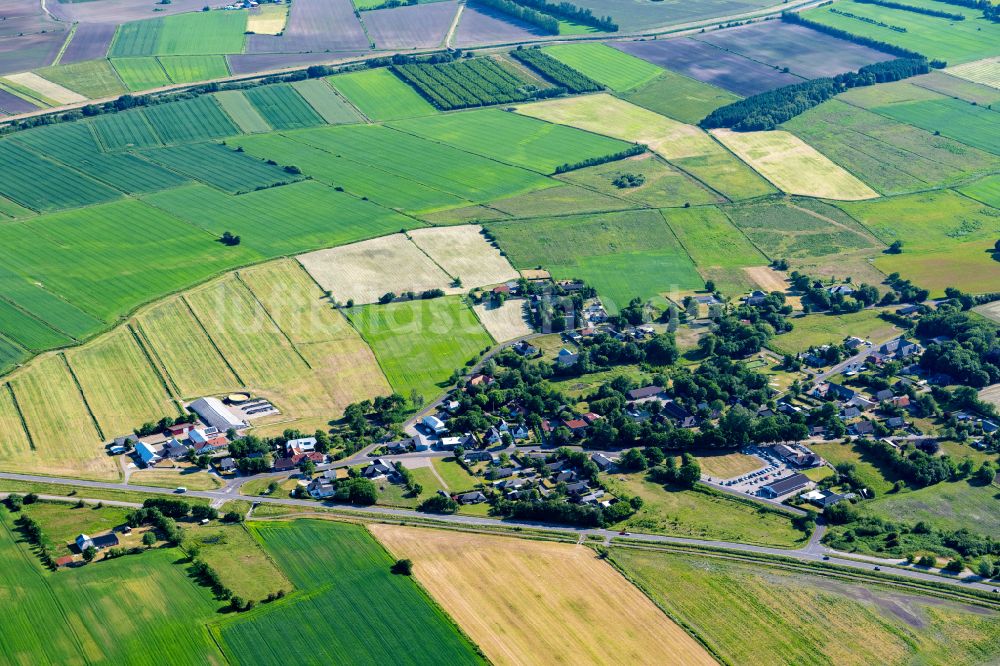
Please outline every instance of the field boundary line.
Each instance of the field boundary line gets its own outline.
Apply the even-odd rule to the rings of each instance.
[[[189,312],[204,334],[211,344],[213,348],[241,386],[246,387],[245,382],[219,348],[216,342],[212,337],[203,323],[194,310],[187,298],[187,293],[182,293],[180,298],[187,308]]]
[[[149,351],[130,322],[124,325],[128,330],[134,340],[146,359],[149,365],[160,381],[168,396],[172,398],[175,403],[178,401],[178,397],[171,389],[169,383],[155,363],[152,358]],[[179,413],[184,414],[179,408]]]
[[[864,237],[864,233],[826,216],[819,212],[800,206],[792,200],[788,206],[799,211],[811,217],[821,220],[845,231]],[[873,240],[884,245],[886,245],[865,226],[861,225],[864,230],[868,232]],[[849,217],[856,222],[858,221],[848,214]]]
[[[11,397],[13,405],[17,414],[23,430],[28,440],[29,446],[32,451],[37,451],[36,445],[28,427],[28,425],[21,408],[12,384],[6,381],[5,386]]]
[[[63,362],[73,381],[78,391],[82,401],[95,427],[98,435],[102,441],[106,441],[106,437],[103,430],[90,405],[83,388],[75,372],[70,363],[68,358],[64,352],[57,354],[62,358]]]
[[[771,262],[772,262],[776,259],[762,250],[747,234],[740,226],[736,224],[730,215],[726,211],[724,206],[717,206],[718,210],[726,217],[732,227],[738,231],[747,241],[754,248],[763,256]]]
[[[10,300],[2,294],[0,294],[0,301],[4,302],[20,312],[27,317],[37,322],[53,331],[62,335],[73,341],[79,342],[78,338],[58,328],[47,320],[43,319],[34,313],[25,309],[19,304]],[[31,350],[10,338],[6,334],[3,337],[14,344],[23,348],[30,353]]]
[[[450,49],[454,35],[457,30],[466,5],[465,0],[460,0],[457,9],[455,16],[454,16],[444,39],[441,44],[443,48]]]
[[[329,76],[322,79],[333,92],[340,99],[348,106],[355,111],[364,122],[366,124],[372,124],[375,122],[370,118],[350,100],[339,91],[332,83]]]
[[[447,276],[452,279],[453,282],[459,278],[456,276],[451,274],[438,262],[419,245],[413,239],[408,230],[404,234],[408,242],[415,246],[417,250],[425,256]],[[466,225],[454,225],[457,226],[473,226],[471,223]]]
[[[678,247],[682,249],[691,261],[693,266],[698,270],[699,264],[672,227],[666,217],[660,209],[655,210],[666,228],[677,243]],[[703,276],[699,270],[698,272],[703,281],[707,279]]]
[[[172,386],[172,390],[168,388],[168,393],[179,398],[183,396],[179,386],[173,378],[159,354],[150,341],[139,320],[135,318],[134,322],[135,326],[134,333],[141,338],[141,344],[143,344],[154,363],[161,369],[161,374],[165,381],[169,382]]]
[[[68,48],[78,28],[79,24],[78,22],[74,22],[71,26],[66,39],[59,50],[50,66],[57,66],[60,62],[65,52]]]
[[[285,332],[274,318],[272,314],[249,285],[244,281],[238,270],[234,274],[235,282],[242,286],[247,292],[253,300],[261,309],[270,321],[296,354],[309,370],[315,370],[295,344],[287,332]]]

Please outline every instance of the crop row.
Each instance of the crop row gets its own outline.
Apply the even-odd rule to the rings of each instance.
[[[509,73],[490,58],[478,58],[468,61],[439,64],[419,64],[394,66],[393,71],[439,108],[446,110],[522,101],[533,98],[536,92],[532,86]]]
[[[548,55],[536,47],[528,49],[520,48],[511,52],[512,57],[540,73],[543,77],[573,93],[593,92],[603,89],[600,84],[573,68]]]

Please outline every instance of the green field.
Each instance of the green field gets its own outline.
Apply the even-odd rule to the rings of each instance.
[[[0,142],[0,170],[5,174],[0,183],[0,194],[28,208],[41,212],[102,203],[121,197],[118,192],[85,176],[78,171],[57,165],[20,146],[8,139]]]
[[[20,205],[5,197],[0,197],[0,214],[7,218],[17,219],[24,217],[29,217],[35,214],[32,210]]]
[[[98,507],[91,505],[84,507],[76,507],[73,503],[41,500],[23,508],[22,512],[38,522],[42,530],[45,544],[56,558],[73,552],[69,546],[79,534],[83,533],[92,535],[105,533],[123,524],[130,509],[111,506]]]
[[[272,128],[256,108],[251,104],[242,91],[238,90],[232,90],[215,93],[215,97],[226,114],[238,125],[240,130],[245,133],[259,133],[270,132]]]
[[[260,255],[243,247],[224,247],[208,234],[138,201],[129,200],[2,225],[0,229],[0,263],[44,285],[49,290],[98,318],[109,322],[140,304],[189,285],[231,267],[258,259]]]
[[[676,620],[683,624],[728,664],[757,663],[779,665],[828,664],[859,665],[876,663],[897,665],[923,663],[978,664],[1000,648],[1000,626],[994,612],[896,591],[881,591],[874,595],[867,585],[832,581],[823,576],[784,571],[768,566],[690,555],[646,552],[627,548],[612,548],[612,560]]]
[[[13,368],[28,357],[28,353],[23,349],[15,344],[4,338],[0,338],[0,373],[5,373]],[[0,396],[0,399],[5,399],[5,397]]]
[[[104,150],[109,151],[155,146],[160,146],[162,142],[145,116],[140,110],[102,115],[92,119],[89,123]]]
[[[980,10],[951,5],[945,11],[964,15],[966,19],[962,21],[955,21],[923,14],[842,0],[836,3],[834,9],[906,29],[903,33],[854,18],[835,14],[826,7],[805,11],[804,17],[845,30],[850,33],[898,45],[920,53],[931,59],[942,59],[953,65],[990,56],[996,54],[996,45],[1000,39],[1000,25],[984,20]],[[909,0],[905,4],[941,11],[941,4],[932,0]]]
[[[238,133],[238,129],[226,115],[216,101],[211,96],[200,96],[193,99],[152,106],[144,109],[145,116],[156,132],[166,144],[202,140],[230,136]]]
[[[971,184],[958,188],[958,191],[965,195],[995,208],[1000,209],[1000,175],[995,175],[983,179]]]
[[[324,120],[298,93],[294,88],[287,84],[277,84],[251,88],[244,92],[246,97],[272,127],[277,130],[295,129],[323,124]]]
[[[686,251],[690,254],[702,276],[715,281],[717,289],[730,296],[736,296],[755,286],[741,269],[745,267],[768,265],[768,260],[730,221],[724,214],[713,206],[699,208],[679,209],[667,209],[660,211]]]
[[[225,57],[218,55],[187,55],[179,56],[160,57],[158,60],[172,82],[179,83],[199,82],[230,76],[229,68]]]
[[[959,100],[942,98],[938,100],[931,100],[877,107],[872,110],[901,122],[916,126],[931,132],[936,132],[970,146],[1000,155],[1000,114],[986,108]]]
[[[119,27],[108,53],[113,57],[131,56],[182,55],[204,55],[242,53],[245,39],[246,13],[242,12],[211,11],[190,13],[126,23]]]
[[[660,67],[600,43],[585,43],[583,44],[560,45],[543,48],[544,52],[557,59],[603,85],[617,92],[624,92],[647,83],[659,76],[663,71]]]
[[[615,139],[494,109],[460,113],[444,114],[391,123],[391,127],[510,164],[549,174],[561,165],[578,163],[588,159],[614,154],[629,149],[629,144]]]
[[[0,283],[3,299],[16,305],[21,310],[45,322],[57,330],[77,338],[83,337],[101,327],[101,321],[61,299],[35,282],[0,265]]]
[[[634,104],[686,123],[696,124],[717,108],[739,100],[738,96],[715,86],[695,80],[669,70],[663,70],[658,77],[621,95],[622,98]]]
[[[323,247],[330,247],[386,234],[420,225],[412,219],[338,192],[317,182],[306,182],[263,190],[239,196],[230,196],[208,187],[193,186],[171,190],[145,198],[147,202],[218,237],[225,231],[241,236],[241,245],[268,257],[280,256]],[[205,210],[212,210],[211,217],[204,214]]]
[[[693,206],[724,202],[720,196],[710,191],[693,178],[679,170],[672,167],[662,158],[649,154],[559,174],[559,179],[593,189],[605,194],[652,207],[679,207],[689,203]],[[627,174],[641,176],[644,180],[642,185],[635,187],[619,187],[614,184],[615,179]],[[536,214],[548,214],[544,211]]]
[[[1000,162],[996,156],[943,136],[936,136],[931,132],[892,120],[876,113],[836,100],[830,100],[785,123],[783,128],[792,132],[883,194],[897,194],[955,182],[976,173],[999,168]]]
[[[877,344],[886,341],[900,333],[900,329],[879,317],[881,310],[864,310],[854,313],[839,315],[813,314],[792,319],[793,330],[775,337],[769,342],[769,346],[777,352],[785,354],[794,354],[805,351],[809,348],[826,344],[838,344],[848,337],[853,336],[870,339]]]
[[[19,309],[7,301],[0,299],[0,319],[3,323],[2,331],[11,341],[30,351],[37,352],[70,344],[72,341],[70,337],[55,330],[42,321]],[[9,346],[9,342],[0,338],[10,358],[14,358],[21,355]]]
[[[358,111],[343,98],[334,91],[328,80],[318,79],[308,79],[290,84],[314,110],[329,124],[344,124],[361,122],[362,118]]]
[[[233,194],[241,194],[301,180],[303,176],[289,173],[279,167],[254,158],[225,146],[212,143],[196,143],[148,150],[141,153],[143,157],[174,171]]]
[[[352,104],[372,120],[379,121],[401,119],[434,114],[437,110],[411,87],[399,79],[387,69],[371,69],[334,76],[329,79],[333,86]]]
[[[163,67],[155,57],[130,57],[126,58],[117,58],[110,60],[118,75],[130,91],[148,90],[168,85],[172,82]]]
[[[281,591],[292,592],[295,588],[278,566],[264,551],[245,525],[214,522],[207,525],[189,528],[191,542],[200,546],[199,558],[217,571],[224,584],[236,594],[246,599],[263,600],[269,595]]]
[[[286,135],[300,142],[343,157],[359,165],[401,176],[474,202],[481,202],[545,188],[553,185],[552,181],[534,172],[502,164],[446,145],[423,139],[379,125],[355,125],[317,128],[290,132]]]
[[[34,72],[46,79],[93,99],[119,95],[125,92],[125,88],[108,60],[102,59],[42,68]]]
[[[11,516],[0,508],[0,594],[8,604],[16,602],[25,612],[4,614],[0,621],[0,661],[27,666],[42,663],[78,664],[103,663],[149,665],[167,662],[178,664],[224,664],[224,660],[210,636],[205,624],[214,619],[220,606],[206,589],[198,587],[186,574],[184,566],[176,563],[183,555],[176,549],[161,549],[54,574],[42,570],[36,556],[14,534]],[[38,622],[43,616],[52,622]]]
[[[608,480],[611,495],[623,494],[642,497],[645,503],[639,511],[615,527],[650,533],[663,534],[710,540],[722,540],[769,545],[785,548],[799,547],[805,540],[804,534],[792,527],[790,517],[770,511],[750,501],[746,501],[718,492],[668,489],[645,478],[642,473],[628,475],[616,474]]]
[[[391,575],[392,556],[361,526],[323,521],[298,521],[291,523],[250,524],[251,531],[300,591],[280,601],[261,607],[249,613],[225,619],[211,628],[230,658],[241,663],[319,663],[470,664],[483,663],[472,645],[457,631],[447,616],[410,577]],[[288,629],[294,627],[295,640],[286,640]]]
[[[296,166],[313,178],[332,187],[340,187],[356,197],[365,197],[374,202],[386,207],[412,213],[426,212],[468,205],[469,201],[461,197],[434,188],[403,175],[374,169],[364,169],[356,162],[339,155],[322,150],[281,135],[268,134],[249,137],[241,137],[229,142],[241,146],[250,154],[263,159],[272,159],[281,164]]]
[[[436,299],[359,307],[348,312],[351,321],[371,347],[383,371],[396,392],[407,397],[414,390],[429,401],[439,393],[453,371],[464,367],[467,362],[493,343],[470,308],[457,296]]]
[[[516,268],[528,269],[540,266],[550,271],[556,278],[579,278],[596,288],[608,310],[614,312],[636,297],[650,299],[676,289],[683,290],[700,288],[704,285],[690,257],[673,235],[658,211],[642,210],[603,214],[544,218],[521,222],[496,222],[485,224]]]

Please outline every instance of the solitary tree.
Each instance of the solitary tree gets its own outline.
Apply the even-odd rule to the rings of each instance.
[[[84,561],[90,562],[96,557],[97,550],[94,546],[88,546],[82,553]]]

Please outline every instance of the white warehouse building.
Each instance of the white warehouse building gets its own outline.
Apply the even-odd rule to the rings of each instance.
[[[231,428],[241,430],[247,428],[247,423],[236,417],[219,399],[212,397],[204,397],[194,401],[187,407],[193,411],[208,425],[215,428],[224,433]]]

